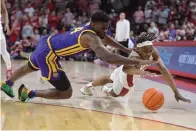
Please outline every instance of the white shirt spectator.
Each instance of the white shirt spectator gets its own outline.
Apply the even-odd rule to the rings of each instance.
[[[33,28],[29,23],[28,21],[23,27],[22,30],[22,37],[26,38],[27,37],[32,37],[33,35]]]
[[[44,27],[47,28],[48,23],[48,19],[46,15],[41,15],[43,16],[39,17],[39,21],[40,27]]]
[[[24,11],[24,12],[28,13],[28,16],[31,17],[33,16],[35,11],[33,7],[30,6],[32,5],[28,5],[27,9],[26,7]]]
[[[125,20],[119,20],[116,25],[116,34],[115,38],[118,42],[125,41],[128,39],[129,39],[130,35],[129,37],[130,29],[130,22],[128,20],[124,19]]]

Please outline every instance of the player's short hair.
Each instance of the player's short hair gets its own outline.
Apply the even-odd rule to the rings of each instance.
[[[92,22],[109,22],[110,20],[109,16],[104,12],[100,10],[98,11],[96,11],[96,12],[92,14],[91,19]]]

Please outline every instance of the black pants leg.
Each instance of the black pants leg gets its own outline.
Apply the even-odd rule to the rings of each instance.
[[[128,40],[126,41],[119,42],[121,45],[128,48]],[[125,57],[128,57],[129,54],[125,52],[120,50],[119,52],[120,54],[121,55]]]

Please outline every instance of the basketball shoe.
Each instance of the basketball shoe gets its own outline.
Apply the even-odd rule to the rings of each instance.
[[[29,97],[29,93],[32,91],[28,89],[28,87],[27,89],[23,83],[18,90],[18,99],[22,102],[26,102],[31,99],[33,99]]]
[[[2,90],[9,96],[13,98],[14,97],[15,97],[13,90],[14,89],[10,86],[5,83],[7,82],[2,82],[1,85],[1,90]]]
[[[93,94],[93,86],[88,84],[86,85],[80,89],[80,92],[85,95],[92,96]]]

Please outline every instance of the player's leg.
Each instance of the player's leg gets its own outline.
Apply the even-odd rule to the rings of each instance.
[[[36,58],[37,53],[35,50],[30,57],[29,60],[28,64],[26,64],[18,69],[12,74],[11,78],[1,84],[1,90],[3,90],[8,96],[13,97],[15,96],[13,91],[12,86],[13,86],[15,81],[28,74],[35,71],[39,70],[39,68],[35,58]]]
[[[80,89],[81,93],[83,93],[85,95],[93,95],[92,87],[93,88],[94,87],[107,85],[105,84],[110,83],[114,82],[110,79],[110,75],[104,75],[106,76],[102,76],[98,78],[97,78],[93,81],[89,83]]]
[[[12,70],[10,56],[7,50],[6,46],[6,42],[4,34],[2,34],[1,39],[1,53],[4,61],[5,61],[7,71],[6,69],[6,79],[9,79],[10,78],[12,74]]]
[[[122,67],[120,67],[118,68],[111,74],[110,78],[113,82],[112,87],[107,86],[103,86],[101,90],[104,93],[108,96],[119,97],[119,96],[123,96],[127,94],[129,90],[123,87],[127,84],[127,74],[126,74],[122,71]]]
[[[69,99],[72,95],[72,88],[70,83],[65,73],[65,72],[62,71],[60,74],[60,76],[58,80],[49,80],[49,82],[56,88],[44,90],[30,90],[23,85],[21,85],[18,91],[18,93],[19,99],[23,102],[27,101],[28,99],[32,99],[36,97],[39,97],[49,99]]]
[[[12,86],[13,86],[15,81],[28,74],[36,70],[32,70],[29,66],[30,65],[26,64],[25,65],[18,69],[14,72],[13,73],[10,79],[9,79],[1,84],[1,90],[3,90],[8,96],[13,97],[15,96],[13,91]]]
[[[19,88],[18,93],[19,99],[24,102],[25,101],[29,99],[31,99],[35,97],[39,97],[49,99],[69,99],[72,95],[72,88],[70,83],[65,73],[61,68],[60,65],[56,59],[57,59],[57,56],[51,51],[46,54],[40,55],[36,59],[41,71],[42,75],[43,78],[47,79],[49,83],[50,83],[55,87],[54,89],[42,90],[30,90],[28,89],[23,85]]]

